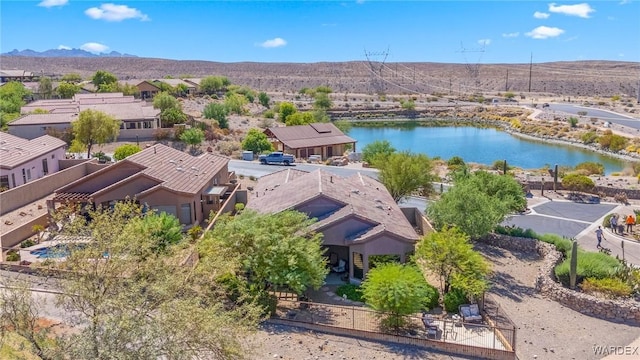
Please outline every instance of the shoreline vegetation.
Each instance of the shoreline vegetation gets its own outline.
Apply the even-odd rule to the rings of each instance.
[[[359,127],[382,128],[380,127],[399,128],[430,127],[464,127],[491,128],[499,130],[520,138],[550,144],[556,144],[576,147],[602,155],[629,162],[635,162],[640,161],[640,154],[631,155],[627,153],[623,153],[608,151],[599,147],[595,144],[586,144],[579,141],[524,133],[514,130],[509,124],[503,121],[478,118],[460,118],[446,117],[438,118],[432,117],[426,118],[422,117],[418,118],[387,118],[381,117],[376,119],[346,118],[341,118],[340,121],[348,121],[354,127]]]

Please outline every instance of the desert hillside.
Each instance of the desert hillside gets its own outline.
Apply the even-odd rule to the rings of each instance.
[[[256,89],[274,92],[295,92],[304,87],[329,86],[337,92],[405,94],[415,93],[428,94],[461,94],[511,91],[517,93],[537,92],[566,96],[601,96],[624,95],[636,97],[640,67],[640,63],[604,61],[582,61],[524,64],[456,64],[434,63],[370,63],[366,61],[309,63],[224,63],[205,61],[185,61],[145,58],[54,58],[1,56],[0,61],[3,69],[21,69],[55,76],[73,72],[88,76],[101,69],[111,72],[122,79],[136,78],[150,79],[168,76],[179,77],[202,77],[208,75],[220,75],[228,77],[232,83],[249,86]]]

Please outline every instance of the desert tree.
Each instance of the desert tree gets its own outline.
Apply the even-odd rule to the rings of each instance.
[[[489,287],[487,278],[490,272],[490,267],[487,261],[477,252],[473,248],[468,236],[460,230],[454,227],[443,227],[441,231],[429,233],[417,243],[414,257],[417,265],[428,275],[438,276],[441,294],[445,295],[453,288],[461,290],[467,294],[479,296]]]
[[[244,114],[244,107],[248,102],[247,98],[243,95],[238,93],[230,92],[225,95],[224,106],[228,109],[229,113],[234,113],[240,115]]]
[[[246,209],[234,217],[225,216],[218,221],[212,231],[206,233],[198,246],[201,262],[207,263],[213,254],[232,260],[237,266],[234,272],[237,276],[243,277],[254,289],[257,293],[263,292],[270,288],[275,290],[280,289],[302,294],[309,288],[318,289],[323,283],[328,271],[322,245],[322,234],[314,232],[308,228],[315,221],[308,218],[304,213],[289,211],[273,214],[262,214]]]
[[[204,358],[243,359],[247,352],[241,340],[256,328],[261,312],[260,308],[251,303],[232,303],[227,301],[216,278],[226,271],[227,259],[214,259],[217,269],[209,268],[210,272],[198,272],[193,267],[184,265],[182,261],[191,249],[181,243],[175,244],[167,243],[163,251],[158,251],[157,226],[141,227],[139,222],[147,222],[146,218],[158,216],[155,212],[146,211],[131,200],[116,203],[111,209],[85,209],[87,216],[71,216],[67,213],[57,213],[66,217],[62,234],[88,239],[85,246],[72,248],[63,265],[67,271],[61,284],[63,294],[59,297],[59,305],[66,309],[71,324],[82,324],[77,331],[60,337],[67,358],[80,359],[185,359]]]
[[[321,110],[325,110],[325,111],[329,109],[334,105],[326,92],[316,92],[315,96],[315,100],[313,105],[314,109]]]
[[[269,97],[266,93],[267,92],[260,92],[258,95],[258,99],[260,104],[266,108],[268,109],[269,107],[270,98]]]
[[[66,82],[64,81],[59,83],[58,87],[56,89],[57,94],[62,98],[66,99],[71,98],[76,94],[80,92],[81,90],[80,86],[70,82]]]
[[[293,103],[289,102],[282,102],[278,104],[278,120],[283,123],[286,123],[287,117],[297,112],[298,111],[296,107]]]
[[[563,187],[568,190],[574,192],[592,192],[595,187],[594,181],[589,177],[585,175],[575,173],[573,174],[568,174],[563,177],[561,182]]]
[[[101,87],[107,86],[111,84],[117,83],[118,80],[116,76],[109,72],[103,70],[99,70],[95,72],[92,78],[92,83],[97,87],[95,88],[101,89]]]
[[[207,104],[203,110],[203,117],[207,119],[212,119],[217,122],[219,127],[224,129],[229,127],[227,116],[228,115],[228,111],[227,107],[223,104],[217,103],[212,102],[212,103]]]
[[[117,138],[120,128],[120,121],[105,113],[97,110],[87,109],[80,112],[77,120],[72,123],[74,140],[78,142],[87,148],[87,157],[90,157],[92,146],[96,144],[103,144]]]
[[[433,164],[430,158],[423,154],[415,154],[406,152],[395,152],[385,156],[385,160],[376,162],[376,166],[378,167],[380,180],[390,193],[396,202],[418,191],[421,195],[428,196],[433,192],[433,188],[432,183],[437,180],[437,176],[433,172]]]
[[[367,305],[380,312],[383,327],[389,327],[395,329],[401,328],[407,324],[406,316],[421,311],[427,310],[430,304],[437,303],[438,293],[433,287],[428,284],[419,269],[413,265],[406,265],[395,263],[387,263],[370,270],[362,286],[363,297]]]
[[[216,92],[224,90],[230,84],[229,80],[225,77],[219,76],[207,76],[200,81],[200,90],[207,95],[211,95],[216,93]]]
[[[391,144],[388,140],[377,140],[373,142],[368,144],[363,148],[362,153],[363,162],[364,161],[375,166],[376,160],[384,161],[385,158],[395,152],[396,150]]]
[[[268,139],[265,133],[257,129],[250,129],[242,142],[242,149],[245,150],[254,152],[259,154],[264,152],[273,150],[273,145]]]
[[[201,129],[197,128],[191,128],[184,131],[179,137],[181,141],[191,146],[191,152],[195,152],[197,147],[203,142],[205,137],[204,133]]]
[[[181,107],[179,101],[173,96],[167,92],[163,91],[156,95],[153,100],[153,107],[162,111],[166,110],[170,108],[175,108],[180,109]]]
[[[142,150],[138,145],[130,144],[125,144],[118,147],[114,150],[114,159],[118,161],[122,160],[129,156],[141,151]]]
[[[287,126],[304,125],[312,123],[316,122],[315,121],[313,114],[310,112],[296,112],[291,114],[286,117],[285,123]]]
[[[51,78],[46,76],[44,76],[40,78],[38,88],[38,92],[40,95],[42,99],[50,99],[53,93],[53,84]]]

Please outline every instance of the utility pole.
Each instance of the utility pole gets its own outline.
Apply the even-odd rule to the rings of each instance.
[[[528,91],[530,94],[531,90],[532,73],[532,54],[531,52],[530,66],[529,77],[529,82]]]
[[[505,88],[505,92],[509,91],[508,90],[508,68],[506,71],[506,77]]]

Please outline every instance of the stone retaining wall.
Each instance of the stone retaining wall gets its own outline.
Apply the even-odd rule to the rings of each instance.
[[[555,280],[554,268],[563,258],[562,254],[552,245],[533,239],[512,237],[496,234],[491,234],[479,240],[480,242],[510,250],[538,254],[542,259],[542,264],[539,270],[535,285],[536,290],[546,297],[583,314],[611,321],[628,323],[640,326],[640,302],[629,299],[621,300],[612,300],[599,298],[594,296],[565,288]]]

